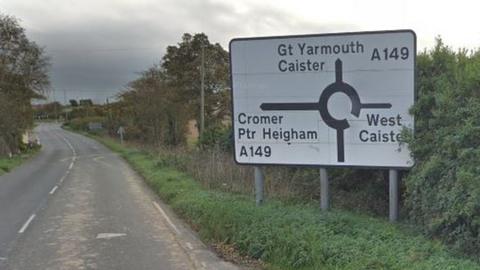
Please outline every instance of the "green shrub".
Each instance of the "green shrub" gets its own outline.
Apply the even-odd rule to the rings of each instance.
[[[104,124],[105,122],[105,117],[94,116],[92,117],[85,117],[75,118],[66,123],[66,125],[74,130],[83,131],[89,131],[89,129],[88,124],[91,122],[95,122]]]
[[[417,82],[418,100],[412,110],[416,120],[415,136],[409,138],[410,147],[415,157],[416,165],[406,179],[406,200],[410,217],[418,223],[423,225],[426,232],[436,237],[440,237],[460,250],[469,254],[477,255],[480,248],[480,144],[480,51],[470,54],[464,51],[454,52],[439,41],[431,52],[424,52],[418,56],[418,78]]]
[[[5,173],[7,173],[17,166],[21,165],[23,162],[34,155],[39,152],[41,146],[35,145],[34,146],[25,148],[25,150],[20,154],[13,155],[11,158],[1,156],[0,159],[0,176]]]
[[[231,152],[233,149],[233,130],[231,126],[226,126],[226,127],[222,124],[207,128],[202,136],[199,138],[198,143],[201,149],[216,148],[223,151],[227,152]]]

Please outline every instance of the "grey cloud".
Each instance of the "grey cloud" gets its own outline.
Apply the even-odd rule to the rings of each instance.
[[[182,33],[205,32],[212,42],[220,42],[225,48],[231,38],[242,36],[300,34],[339,31],[356,29],[353,25],[336,24],[324,25],[294,16],[287,11],[264,4],[260,1],[250,5],[244,10],[238,10],[229,2],[219,2],[208,0],[185,0],[152,2],[145,4],[114,2],[110,4],[91,2],[92,7],[79,4],[70,6],[59,0],[49,0],[40,4],[33,1],[28,4],[18,4],[11,0],[10,9],[18,12],[20,17],[27,25],[29,36],[40,44],[46,46],[47,53],[52,57],[52,83],[57,92],[57,99],[63,100],[63,89],[66,89],[67,99],[71,98],[91,96],[101,102],[107,97],[120,90],[130,81],[136,78],[137,73],[160,61],[167,45],[179,43]]]
[[[212,29],[207,33],[211,36],[222,42],[223,46],[227,44],[229,39],[239,36],[276,35],[319,33],[337,31],[342,31],[356,29],[356,26],[348,24],[332,24],[324,25],[295,16],[284,10],[265,4],[261,1],[251,5],[245,10],[241,12],[226,4],[212,1],[204,1],[200,0],[192,1],[183,0],[181,2],[190,13],[189,17],[202,24],[205,29]],[[192,7],[187,9],[188,5]]]

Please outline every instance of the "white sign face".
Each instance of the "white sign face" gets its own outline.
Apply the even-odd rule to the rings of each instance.
[[[414,101],[414,71],[416,52],[416,37],[413,31],[401,30],[399,31],[373,32],[235,39],[230,42],[230,51],[233,109],[233,124],[235,140],[235,160],[241,164],[273,164],[382,167],[401,168],[411,167],[413,162],[406,144],[402,142],[401,132],[405,126],[413,130],[414,119],[408,112]]]

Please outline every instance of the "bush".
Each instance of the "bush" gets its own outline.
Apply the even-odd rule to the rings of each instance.
[[[88,126],[90,122],[94,122],[101,123],[104,125],[105,121],[104,117],[93,116],[95,117],[89,117],[75,118],[66,123],[65,125],[75,130],[82,131],[89,131],[89,127]]]
[[[423,225],[426,232],[436,237],[440,237],[460,250],[469,254],[477,255],[480,248],[480,168],[479,164],[480,156],[480,51],[470,54],[464,51],[454,52],[439,41],[430,53],[424,52],[418,56],[418,100],[412,110],[416,120],[416,132],[414,137],[409,138],[409,144],[415,158],[416,165],[406,179],[406,200],[410,217],[418,223]]]
[[[37,145],[35,145],[30,148],[26,148],[21,154],[16,154],[11,157],[0,157],[0,176],[5,173],[10,172],[14,167],[18,166],[27,159],[34,155],[35,154],[40,150],[41,146]]]
[[[198,139],[198,144],[201,149],[210,149],[215,148],[221,150],[225,152],[232,152],[233,148],[233,130],[231,126],[226,127],[222,125],[216,125],[212,127],[207,128],[202,136]]]

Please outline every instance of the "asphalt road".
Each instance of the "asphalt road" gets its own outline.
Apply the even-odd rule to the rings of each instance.
[[[42,150],[36,157],[9,173],[0,177],[0,269],[60,269],[176,269],[238,269],[237,267],[220,259],[199,241],[195,234],[186,227],[145,185],[140,177],[119,157],[92,139],[63,130],[56,124],[42,124],[36,130],[42,144]]]

